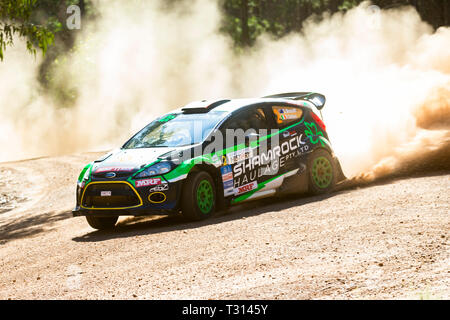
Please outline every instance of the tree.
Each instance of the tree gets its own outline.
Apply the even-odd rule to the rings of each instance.
[[[15,35],[25,38],[28,51],[36,55],[36,48],[39,48],[45,56],[47,49],[54,41],[54,35],[47,26],[32,23],[30,19],[31,19],[33,11],[36,7],[36,0],[0,0],[0,61],[2,61],[4,56],[4,51],[7,46],[13,45]]]
[[[224,18],[222,30],[230,35],[238,47],[244,47],[253,45],[258,36],[265,32],[269,33],[276,37],[281,37],[292,31],[301,31],[304,21],[314,14],[316,20],[321,19],[321,14],[326,11],[333,13],[340,11],[346,12],[359,4],[365,0],[247,0],[220,0],[224,13]],[[377,5],[382,9],[388,9],[407,5],[411,5],[415,7],[423,19],[431,24],[436,28],[450,24],[450,0],[371,0],[372,4]]]

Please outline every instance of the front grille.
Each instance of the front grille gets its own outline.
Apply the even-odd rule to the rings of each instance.
[[[137,195],[129,185],[125,183],[100,183],[88,185],[84,193],[82,201],[82,206],[89,208],[123,208],[137,206],[141,204],[141,203]],[[107,193],[111,192],[111,196],[102,196],[102,192]]]

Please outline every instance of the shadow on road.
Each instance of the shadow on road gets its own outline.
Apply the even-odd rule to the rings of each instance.
[[[58,221],[66,219],[72,216],[70,211],[56,213],[54,212],[48,212],[44,214],[37,215],[24,218],[12,221],[0,226],[0,244],[4,244],[11,240],[28,237],[39,233],[44,231],[44,225],[46,229],[47,228],[54,223]]]

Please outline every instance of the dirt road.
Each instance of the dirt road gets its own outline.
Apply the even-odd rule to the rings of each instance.
[[[96,158],[98,154],[77,155],[0,164],[0,299],[100,299],[231,298],[267,299],[414,298],[450,298],[450,249],[449,245],[450,215],[450,174],[446,172],[386,181],[361,188],[343,190],[329,197],[320,197],[263,201],[234,207],[229,213],[201,223],[185,223],[179,217],[122,218],[116,231],[102,232],[92,230],[83,218],[71,218],[76,178],[83,164]]]

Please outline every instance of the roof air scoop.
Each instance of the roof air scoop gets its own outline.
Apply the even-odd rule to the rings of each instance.
[[[219,106],[230,101],[232,101],[228,99],[224,99],[220,100],[216,100],[210,101],[204,100],[190,103],[181,109],[183,113],[206,113]]]

